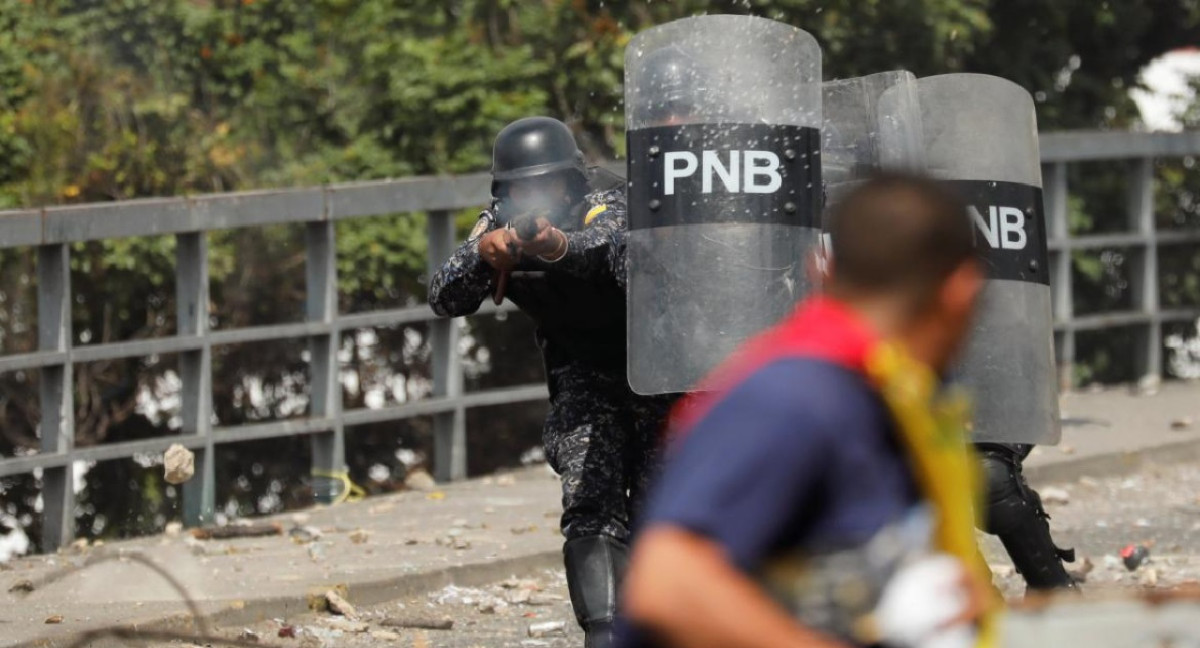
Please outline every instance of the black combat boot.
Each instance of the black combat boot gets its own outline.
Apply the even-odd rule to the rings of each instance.
[[[614,644],[613,625],[617,610],[617,596],[628,558],[628,549],[625,544],[607,535],[578,537],[567,541],[564,546],[564,558],[569,592],[576,618],[585,632],[585,648],[608,648]]]
[[[996,444],[978,444],[987,484],[987,506],[982,527],[985,531],[998,537],[1030,590],[1078,589],[1078,585],[1066,570],[1062,561],[1073,562],[1076,558],[1073,550],[1059,549],[1052,539],[1048,522],[1049,518],[1042,505],[1040,497],[1026,482],[1022,473],[1021,461],[1028,451],[1026,446],[1012,446]]]

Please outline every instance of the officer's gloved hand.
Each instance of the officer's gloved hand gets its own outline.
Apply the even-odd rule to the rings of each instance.
[[[515,232],[506,228],[501,228],[485,234],[478,243],[478,250],[481,257],[484,261],[497,270],[506,271],[515,267],[521,256],[521,243]]]

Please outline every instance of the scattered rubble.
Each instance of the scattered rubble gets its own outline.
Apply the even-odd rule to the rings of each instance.
[[[1084,557],[1074,569],[1069,569],[1068,574],[1077,582],[1082,583],[1086,583],[1089,575],[1094,569],[1094,564],[1088,557]]]
[[[337,592],[333,590],[327,590],[324,595],[330,612],[341,615],[350,619],[357,619],[357,613],[354,607],[341,595]]]
[[[173,444],[164,452],[164,478],[168,483],[176,485],[183,484],[192,478],[195,472],[194,461],[194,453],[186,448],[179,444]]]
[[[252,642],[256,643],[260,641],[260,637],[257,633],[252,630],[248,628],[244,628],[241,633],[239,637],[240,640],[245,641]]]
[[[1171,421],[1170,425],[1170,429],[1177,431],[1182,431],[1190,429],[1193,425],[1194,421],[1192,417],[1183,417]]]
[[[408,489],[423,492],[430,492],[435,491],[437,487],[437,483],[431,475],[426,471],[422,469],[417,469],[408,473],[405,479],[405,485]]]
[[[352,532],[349,536],[349,538],[353,544],[364,544],[369,541],[370,533],[360,528]]]
[[[1062,488],[1052,487],[1047,487],[1040,490],[1040,493],[1043,503],[1051,505],[1066,505],[1070,503],[1070,493],[1066,490]]]
[[[44,622],[46,624],[61,624],[64,620],[64,616],[56,614],[46,618]]]
[[[528,627],[528,634],[530,638],[539,638],[556,635],[565,635],[566,626],[564,621],[552,621],[533,624]]]
[[[278,638],[296,638],[296,629],[294,626],[285,624],[280,627],[277,634]]]
[[[416,616],[406,616],[404,617],[388,617],[379,623],[385,627],[391,627],[409,629],[444,630],[451,630],[454,624],[453,620],[449,618],[436,618]]]
[[[316,541],[322,537],[323,533],[319,528],[312,526],[300,526],[298,525],[289,530],[288,534],[292,541],[298,544],[305,544]]]
[[[1130,544],[1123,548],[1120,553],[1122,561],[1127,570],[1134,571],[1149,559],[1149,549],[1143,545],[1134,545]]]
[[[200,540],[217,540],[243,538],[249,538],[282,535],[283,529],[279,523],[248,523],[220,526],[210,526],[191,530],[191,537]]]
[[[363,633],[369,631],[369,624],[346,617],[325,617],[319,621],[321,625],[332,630],[350,633]]]
[[[35,588],[34,583],[28,579],[23,579],[14,583],[8,590],[9,593],[16,593],[27,594],[33,592]]]
[[[1139,584],[1143,587],[1157,587],[1159,580],[1159,573],[1157,569],[1153,568],[1148,568],[1142,572],[1139,578]]]

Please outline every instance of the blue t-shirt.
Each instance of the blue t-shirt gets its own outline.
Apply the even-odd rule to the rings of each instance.
[[[787,357],[767,363],[727,393],[690,430],[668,459],[667,466],[645,507],[641,528],[663,525],[678,526],[719,543],[737,567],[752,576],[773,557],[798,551],[824,552],[859,546],[912,510],[921,499],[885,405],[861,374],[819,358]],[[644,639],[622,632],[624,646],[645,646]]]

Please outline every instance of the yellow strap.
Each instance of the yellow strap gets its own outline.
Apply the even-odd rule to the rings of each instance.
[[[933,371],[892,343],[879,343],[867,356],[867,371],[887,404],[910,458],[919,487],[936,512],[935,541],[941,550],[958,557],[989,584],[992,576],[975,542],[974,513],[982,502],[977,460],[965,437],[965,423],[969,418],[969,404],[964,395],[958,394],[938,400],[938,382]],[[1001,603],[997,597],[981,624],[978,648],[990,648],[996,645],[996,612]]]
[[[340,504],[346,502],[352,502],[359,501],[365,498],[366,494],[365,490],[352,481],[347,471],[327,471],[314,468],[311,472],[312,476],[333,479],[341,482],[342,488],[340,493],[331,504]]]

